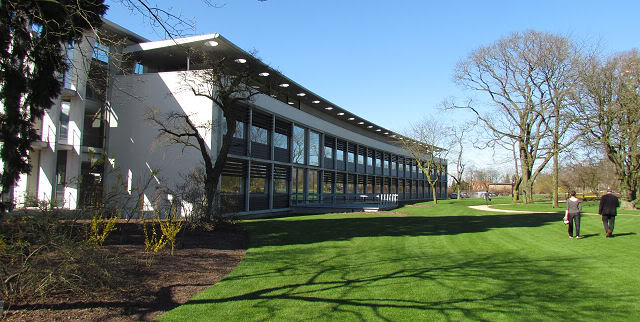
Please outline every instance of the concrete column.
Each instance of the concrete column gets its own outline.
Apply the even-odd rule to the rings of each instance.
[[[253,112],[252,114],[253,109],[251,108],[249,108],[249,112],[248,121],[246,127],[246,134],[247,156],[251,156],[251,136],[252,116]]]
[[[245,184],[244,188],[245,194],[245,211],[249,211],[250,207],[250,190],[251,170],[251,160],[247,160],[247,167]]]

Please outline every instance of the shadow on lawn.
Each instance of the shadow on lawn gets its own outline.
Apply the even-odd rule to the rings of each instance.
[[[418,236],[441,235],[453,235],[465,233],[483,232],[497,228],[522,227],[536,227],[558,221],[562,218],[555,214],[527,214],[509,215],[459,216],[419,217],[415,216],[402,217],[390,215],[364,215],[356,217],[329,219],[315,219],[307,217],[299,217],[299,219],[250,221],[242,224],[250,231],[250,247],[317,243],[315,242],[348,240],[355,237],[390,236]]]
[[[217,316],[232,311],[225,304],[241,311],[236,313],[258,320],[283,320],[294,309],[301,319],[340,320],[351,319],[364,321],[373,319],[396,320],[410,317],[414,320],[434,319],[451,320],[493,320],[497,319],[574,320],[624,319],[633,315],[633,305],[612,306],[601,299],[613,297],[617,303],[632,303],[637,300],[639,294],[609,294],[608,290],[588,286],[590,282],[576,278],[573,258],[550,258],[535,260],[520,257],[515,253],[504,253],[480,256],[474,253],[460,254],[461,261],[422,258],[406,258],[396,266],[384,261],[360,262],[360,270],[355,275],[353,265],[337,265],[333,258],[314,264],[314,270],[296,267],[289,281],[303,278],[304,282],[283,284],[282,274],[274,273],[272,284],[266,276],[233,276],[231,283],[255,281],[255,285],[275,285],[248,291],[234,291],[233,284],[217,285],[209,294],[213,298],[192,300],[168,314],[168,319],[177,319],[187,311],[227,319],[235,316]],[[283,306],[287,307],[289,313],[283,313]]]

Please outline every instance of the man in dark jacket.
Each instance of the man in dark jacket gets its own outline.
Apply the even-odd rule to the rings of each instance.
[[[606,194],[601,197],[599,207],[599,213],[602,217],[602,221],[607,238],[612,236],[615,221],[615,217],[617,213],[617,209],[620,205],[618,198],[612,194],[612,190],[608,189]]]

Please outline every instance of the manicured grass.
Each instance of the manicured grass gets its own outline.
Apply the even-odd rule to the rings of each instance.
[[[335,214],[246,221],[242,223],[250,233],[250,248],[240,265],[225,279],[163,317],[167,321],[201,320],[214,321],[377,321],[599,321],[603,320],[634,321],[640,316],[640,249],[639,245],[640,217],[620,216],[616,222],[616,238],[604,239],[599,216],[584,216],[582,226],[583,240],[569,240],[560,214],[511,214],[491,213],[471,210],[466,206],[481,203],[480,199],[442,202],[436,207],[405,207],[398,210],[405,214]]]

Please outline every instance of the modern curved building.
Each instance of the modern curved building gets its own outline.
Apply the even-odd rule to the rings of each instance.
[[[70,208],[86,206],[120,187],[148,211],[173,197],[166,187],[177,187],[191,170],[201,166],[202,158],[199,151],[175,144],[169,144],[159,136],[157,128],[147,120],[147,113],[186,113],[195,123],[211,125],[212,131],[202,130],[201,134],[207,140],[209,153],[214,159],[222,143],[223,117],[221,110],[207,98],[196,96],[184,87],[184,74],[200,67],[192,61],[191,52],[203,51],[231,59],[238,64],[258,64],[255,69],[261,73],[252,87],[260,93],[236,111],[240,117],[220,183],[223,210],[241,215],[272,212],[300,211],[304,208],[324,209],[334,212],[336,208],[361,207],[381,194],[395,194],[400,202],[432,200],[434,194],[440,199],[447,199],[447,175],[442,173],[433,192],[410,154],[396,143],[399,134],[366,120],[366,116],[356,115],[302,86],[217,34],[151,42],[107,21],[105,26],[125,38],[127,43],[119,47],[102,48],[107,55],[94,55],[91,63],[84,65],[102,69],[112,75],[102,89],[84,89],[84,85],[75,85],[76,90],[66,89],[58,106],[54,106],[43,122],[41,149],[33,150],[41,162],[46,151],[48,165],[41,164],[14,195],[34,194],[41,198],[54,197]],[[129,57],[127,64],[115,63],[110,57],[117,54]],[[42,185],[36,171],[57,184]],[[104,167],[96,160],[99,154],[108,156],[108,161]],[[83,179],[79,185],[66,184],[74,177]],[[91,96],[91,92],[105,92],[103,99]],[[63,124],[65,112],[74,126]],[[72,69],[80,75],[92,75],[86,71]],[[59,134],[65,131],[69,133],[65,142]],[[54,140],[48,132],[57,133]],[[53,180],[62,175],[66,180]]]

